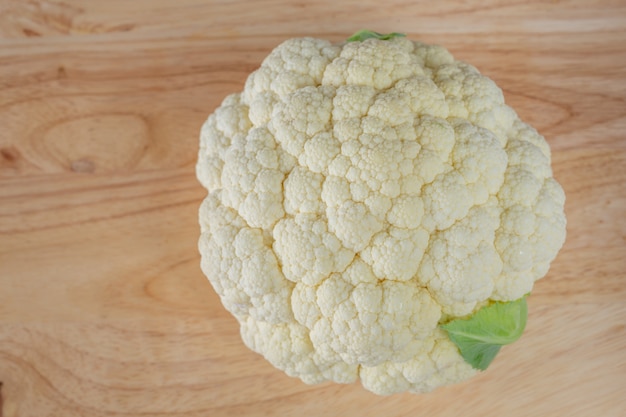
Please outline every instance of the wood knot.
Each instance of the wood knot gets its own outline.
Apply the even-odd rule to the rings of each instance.
[[[85,158],[75,160],[71,162],[70,167],[71,171],[79,173],[93,173],[95,170],[95,166],[94,162]]]
[[[98,114],[67,120],[53,127],[44,134],[42,140],[49,153],[66,169],[76,173],[97,173],[126,171],[134,169],[146,152],[150,143],[150,130],[147,121],[139,115],[123,114]]]
[[[0,155],[4,161],[8,162],[9,163],[14,163],[19,157],[19,153],[16,148],[12,147],[7,147],[5,148],[0,148]]]

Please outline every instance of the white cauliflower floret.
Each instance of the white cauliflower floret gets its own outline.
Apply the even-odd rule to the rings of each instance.
[[[516,301],[531,291],[534,282],[544,276],[565,239],[564,193],[552,176],[549,147],[544,139],[505,104],[501,89],[471,66],[455,60],[444,48],[394,37],[337,44],[310,38],[288,40],[276,48],[247,80],[243,93],[228,96],[202,128],[196,175],[210,193],[200,209],[202,268],[226,307],[239,321],[245,345],[265,356],[276,367],[311,384],[329,380],[347,384],[360,378],[364,387],[376,393],[423,392],[467,379],[476,373],[441,326],[452,320],[469,317],[490,303]]]

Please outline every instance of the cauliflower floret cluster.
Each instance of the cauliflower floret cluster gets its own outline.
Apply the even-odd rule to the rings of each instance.
[[[196,175],[209,192],[200,209],[202,268],[229,311],[239,320],[244,343],[288,374],[311,384],[329,380],[347,384],[359,379],[365,388],[379,394],[422,392],[467,379],[477,372],[462,357],[440,324],[459,317],[467,317],[490,302],[516,300],[530,292],[535,281],[544,276],[565,239],[564,193],[552,176],[549,147],[544,139],[505,104],[501,90],[472,66],[454,59],[446,49],[398,37],[337,44],[310,38],[288,40],[276,48],[248,78],[243,92],[228,96],[202,127]]]

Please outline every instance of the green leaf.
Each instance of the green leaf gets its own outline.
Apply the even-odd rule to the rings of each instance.
[[[493,360],[503,345],[511,344],[520,338],[525,328],[527,317],[527,309],[526,296],[511,302],[498,302],[482,308],[467,319],[457,319],[441,326],[448,334],[452,342],[458,347],[463,358],[473,367],[480,370],[485,370]]]
[[[358,42],[363,41],[370,38],[373,38],[381,40],[389,40],[396,37],[405,37],[406,35],[402,33],[393,32],[388,34],[383,34],[376,32],[368,30],[360,30],[353,35],[347,39],[347,42]]]

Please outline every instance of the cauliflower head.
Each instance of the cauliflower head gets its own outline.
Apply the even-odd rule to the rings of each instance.
[[[308,383],[361,381],[365,388],[378,394],[427,391],[470,378],[478,371],[466,360],[443,326],[448,322],[466,319],[488,305],[518,300],[530,292],[534,282],[544,276],[565,240],[564,192],[552,176],[549,146],[539,133],[524,122],[505,104],[501,90],[472,66],[454,59],[446,49],[395,36],[335,44],[314,38],[290,39],[278,46],[248,78],[243,92],[228,96],[202,126],[196,176],[209,192],[200,209],[202,268],[226,307],[240,323],[243,342],[278,368]]]

